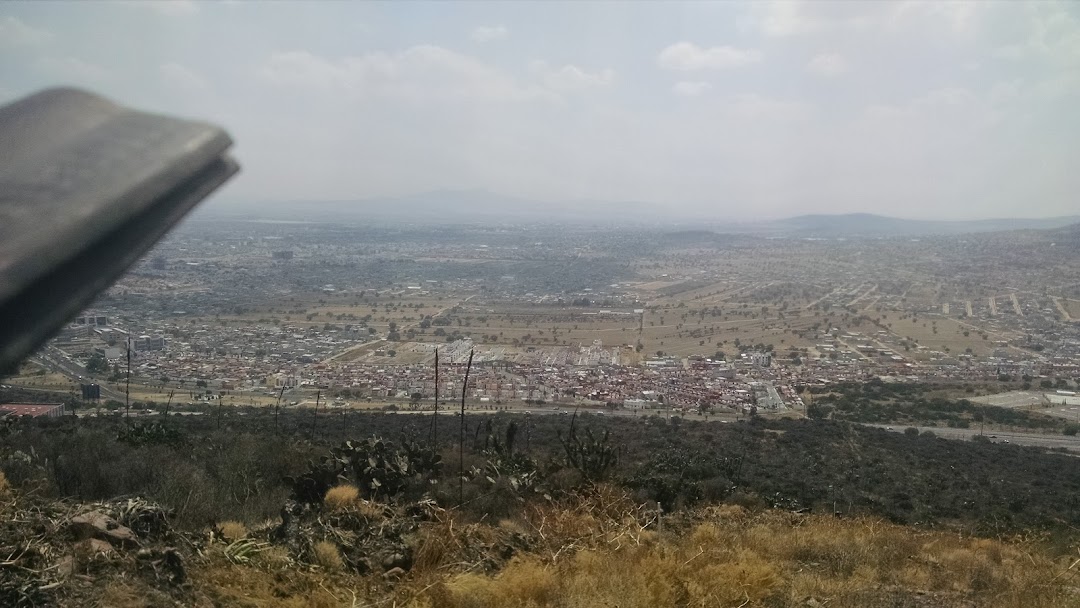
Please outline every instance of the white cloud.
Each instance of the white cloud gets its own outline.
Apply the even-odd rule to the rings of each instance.
[[[949,1],[927,2],[912,0],[907,0],[894,5],[884,21],[892,25],[896,25],[902,23],[904,19],[910,17],[927,22],[946,25],[953,34],[966,35],[974,32],[980,7],[978,2]]]
[[[919,29],[941,28],[953,35],[964,35],[974,33],[983,5],[991,3],[940,1],[905,0],[898,2],[833,2],[825,0],[776,0],[769,2],[753,2],[747,16],[739,20],[743,30],[755,31],[765,36],[779,38],[831,34],[846,32],[895,31],[913,26]]]
[[[1019,20],[1022,28],[1021,40],[1012,39],[994,49],[993,54],[999,58],[1016,61],[1031,59],[1050,61],[1060,66],[1069,67],[1080,66],[1080,18],[1072,14],[1066,7],[1059,4],[1025,4],[1026,12]]]
[[[46,43],[53,38],[52,33],[46,30],[33,27],[12,16],[0,17],[0,47],[34,46]]]
[[[474,41],[482,43],[491,41],[507,39],[510,31],[504,26],[500,24],[492,26],[478,26],[473,29],[470,36]]]
[[[708,82],[700,81],[680,81],[673,86],[673,92],[677,95],[684,97],[694,97],[702,94],[712,87]]]
[[[842,55],[835,53],[823,53],[814,57],[806,66],[807,71],[816,74],[829,77],[841,75],[848,71],[848,65],[846,60]]]
[[[614,70],[606,69],[591,72],[575,65],[569,64],[557,69],[553,68],[543,61],[533,61],[530,67],[547,87],[557,91],[564,91],[577,90],[610,85],[614,80]]]
[[[729,46],[721,46],[706,48],[701,47],[689,42],[680,42],[671,45],[661,51],[657,59],[657,63],[660,67],[671,70],[688,71],[706,69],[717,69],[736,68],[759,62],[761,58],[761,53],[753,49],[741,49]]]
[[[762,32],[769,36],[782,37],[813,32],[821,29],[823,24],[821,20],[803,14],[799,3],[792,1],[775,1],[764,4],[765,10],[764,15],[758,19],[758,24]]]
[[[208,83],[204,77],[192,70],[180,64],[173,62],[169,62],[159,66],[159,75],[165,84],[173,88],[190,91],[196,91],[208,88]]]
[[[754,28],[769,37],[784,37],[813,34],[839,28],[857,29],[866,27],[879,19],[880,7],[867,7],[852,3],[806,2],[795,0],[775,0],[771,2],[752,3],[752,15],[747,22]],[[863,4],[885,4],[872,2]]]
[[[471,57],[436,46],[420,45],[396,53],[376,52],[332,60],[303,51],[273,53],[259,72],[260,77],[271,84],[308,89],[323,89],[344,94],[354,98],[391,98],[417,102],[462,100],[504,102],[540,100],[557,101],[558,96],[536,85],[520,84],[512,77]]]

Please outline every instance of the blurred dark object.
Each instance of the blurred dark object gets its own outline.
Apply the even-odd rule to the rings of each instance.
[[[0,374],[9,371],[114,281],[198,203],[238,171],[238,165],[224,154],[233,142],[227,133],[217,126],[131,110],[89,93],[74,89],[48,89],[0,108]]]

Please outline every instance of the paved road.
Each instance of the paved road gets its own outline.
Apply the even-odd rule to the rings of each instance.
[[[33,358],[52,371],[65,375],[77,383],[97,383],[101,388],[101,396],[103,400],[113,399],[123,402],[125,398],[123,393],[111,389],[106,386],[103,380],[94,377],[82,366],[75,363],[55,347],[47,346]]]
[[[1080,436],[1053,435],[1007,431],[986,431],[982,433],[995,443],[1008,443],[1020,445],[1047,447],[1061,447],[1080,452]],[[929,431],[940,437],[950,439],[968,440],[980,434],[979,429],[963,429],[943,427],[916,427],[922,432]],[[892,426],[884,425],[867,425],[881,428],[890,429],[895,432],[902,432],[908,427],[901,425]]]

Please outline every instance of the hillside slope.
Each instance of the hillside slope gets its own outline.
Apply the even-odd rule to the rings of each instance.
[[[279,520],[248,529],[238,522],[219,522],[200,532],[183,533],[170,529],[167,517],[153,505],[132,499],[93,504],[49,503],[5,488],[0,491],[0,547],[8,557],[0,566],[0,601],[6,606],[257,606],[261,607],[390,605],[438,608],[490,608],[513,606],[610,606],[649,608],[659,606],[861,607],[866,606],[1031,608],[1076,605],[1078,577],[1069,557],[1053,559],[1043,552],[1037,539],[991,540],[900,526],[869,518],[844,519],[771,510],[755,512],[731,504],[664,516],[615,488],[601,485],[561,501],[532,505],[511,519],[471,522],[453,511],[413,504],[396,508],[347,496],[292,521],[293,533],[283,532]],[[116,519],[109,532],[84,533],[71,522],[87,511]],[[403,542],[409,555],[394,554],[382,559],[382,567],[370,568],[381,547]]]

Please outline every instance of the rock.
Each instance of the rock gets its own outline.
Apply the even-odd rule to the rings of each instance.
[[[91,538],[78,542],[75,546],[75,551],[83,556],[90,557],[94,557],[98,555],[110,556],[115,552],[112,545],[108,542],[97,538]]]
[[[118,551],[107,541],[96,538],[87,538],[74,544],[73,553],[70,557],[70,563],[59,567],[68,569],[70,573],[79,572],[90,574],[90,570],[95,564],[99,565],[111,561]]]
[[[383,579],[390,581],[394,581],[398,580],[402,578],[406,575],[406,571],[399,567],[394,567],[383,574]]]
[[[66,578],[76,573],[74,556],[70,555],[65,555],[56,562],[55,566],[57,573],[60,578]]]
[[[366,557],[361,557],[353,561],[353,567],[357,574],[363,575],[367,574],[373,570],[373,566],[371,560]]]
[[[169,573],[171,582],[177,585],[183,585],[186,581],[186,571],[182,555],[174,548],[170,547],[165,549],[164,554],[164,565],[167,572]]]
[[[141,566],[153,572],[154,576],[160,580],[164,576],[169,583],[176,585],[183,585],[186,581],[186,570],[183,557],[178,550],[172,547],[167,547],[163,549],[142,549],[135,554],[136,559],[140,562]]]
[[[515,552],[515,548],[508,544],[501,546],[500,552],[500,556],[503,560],[507,560],[511,559]]]
[[[92,511],[71,518],[68,524],[68,530],[77,541],[89,539],[97,539],[108,542],[115,547],[138,547],[138,539],[134,532],[100,511]]]
[[[397,568],[407,572],[411,567],[411,559],[403,553],[398,552],[387,555],[382,561],[383,569],[390,570]]]

